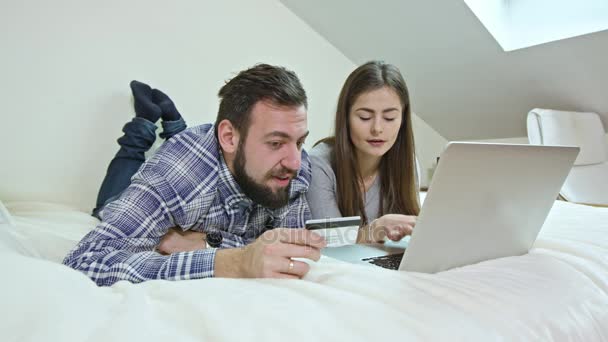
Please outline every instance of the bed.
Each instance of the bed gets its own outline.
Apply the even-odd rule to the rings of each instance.
[[[608,208],[597,208],[556,201],[532,250],[526,255],[493,260],[436,274],[408,273],[348,264],[325,257],[315,263],[304,280],[208,279],[176,282],[154,281],[138,284],[119,282],[108,288],[98,287],[83,274],[60,264],[62,258],[97,221],[86,213],[58,204],[26,202],[5,203],[15,225],[4,224],[0,232],[0,263],[2,278],[0,331],[3,341],[168,341],[229,341],[252,340],[276,341],[363,340],[401,339],[405,340],[498,341],[532,340],[565,341],[608,341]]]

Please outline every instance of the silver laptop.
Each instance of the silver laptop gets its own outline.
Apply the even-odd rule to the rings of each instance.
[[[579,152],[578,147],[453,142],[448,144],[441,156],[415,226],[412,236],[397,243],[388,242],[384,244],[352,245],[323,249],[323,254],[340,260],[408,271],[434,273],[491,259],[526,254],[532,246]]]

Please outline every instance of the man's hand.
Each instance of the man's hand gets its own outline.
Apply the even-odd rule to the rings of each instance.
[[[205,234],[200,232],[190,231],[183,231],[178,227],[172,228],[162,237],[157,249],[161,254],[168,255],[174,253],[192,251],[206,248]]]
[[[252,243],[242,248],[223,250],[217,250],[215,264],[215,277],[261,278],[286,278],[295,279],[302,278],[309,270],[309,265],[304,262],[290,259],[294,258],[305,258],[316,261],[320,259],[320,250],[326,246],[325,240],[317,234],[308,230],[300,229],[277,228],[265,232]]]
[[[411,234],[415,226],[417,217],[415,216],[402,215],[398,214],[387,214],[375,220],[369,225],[360,230],[357,239],[357,243],[364,243],[383,242],[385,237],[387,237],[393,241],[399,241],[404,237]]]

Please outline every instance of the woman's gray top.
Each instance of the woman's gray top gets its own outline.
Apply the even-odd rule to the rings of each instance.
[[[313,219],[339,217],[343,216],[338,207],[336,194],[337,190],[336,176],[331,166],[330,157],[332,146],[322,143],[309,150],[309,154],[312,164],[312,178],[310,186],[307,193],[307,199]],[[365,211],[369,222],[378,217],[380,201],[380,177],[377,176],[372,185],[365,194]]]

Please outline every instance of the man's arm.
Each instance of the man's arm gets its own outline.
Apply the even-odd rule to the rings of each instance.
[[[183,251],[193,251],[207,248],[206,234],[202,232],[189,230],[183,231],[178,227],[176,227],[171,229],[161,238],[159,243],[155,249],[163,255],[167,255]],[[225,231],[218,231],[222,236],[222,242],[220,248],[234,248],[246,245],[247,243],[244,239],[240,237]]]
[[[134,179],[132,184],[125,191],[119,199],[107,205],[103,213],[103,220],[95,229],[85,236],[72,252],[68,254],[64,260],[64,264],[81,271],[101,286],[111,285],[120,280],[126,280],[135,283],[155,279],[177,280],[202,278],[214,276],[214,263],[216,249],[208,249],[177,253],[165,257],[154,251],[162,236],[167,233],[169,228],[175,226],[171,212],[177,208],[179,201],[177,196],[168,201],[155,190],[160,187],[166,193],[169,185],[157,176],[152,182],[145,182],[140,179]]]

